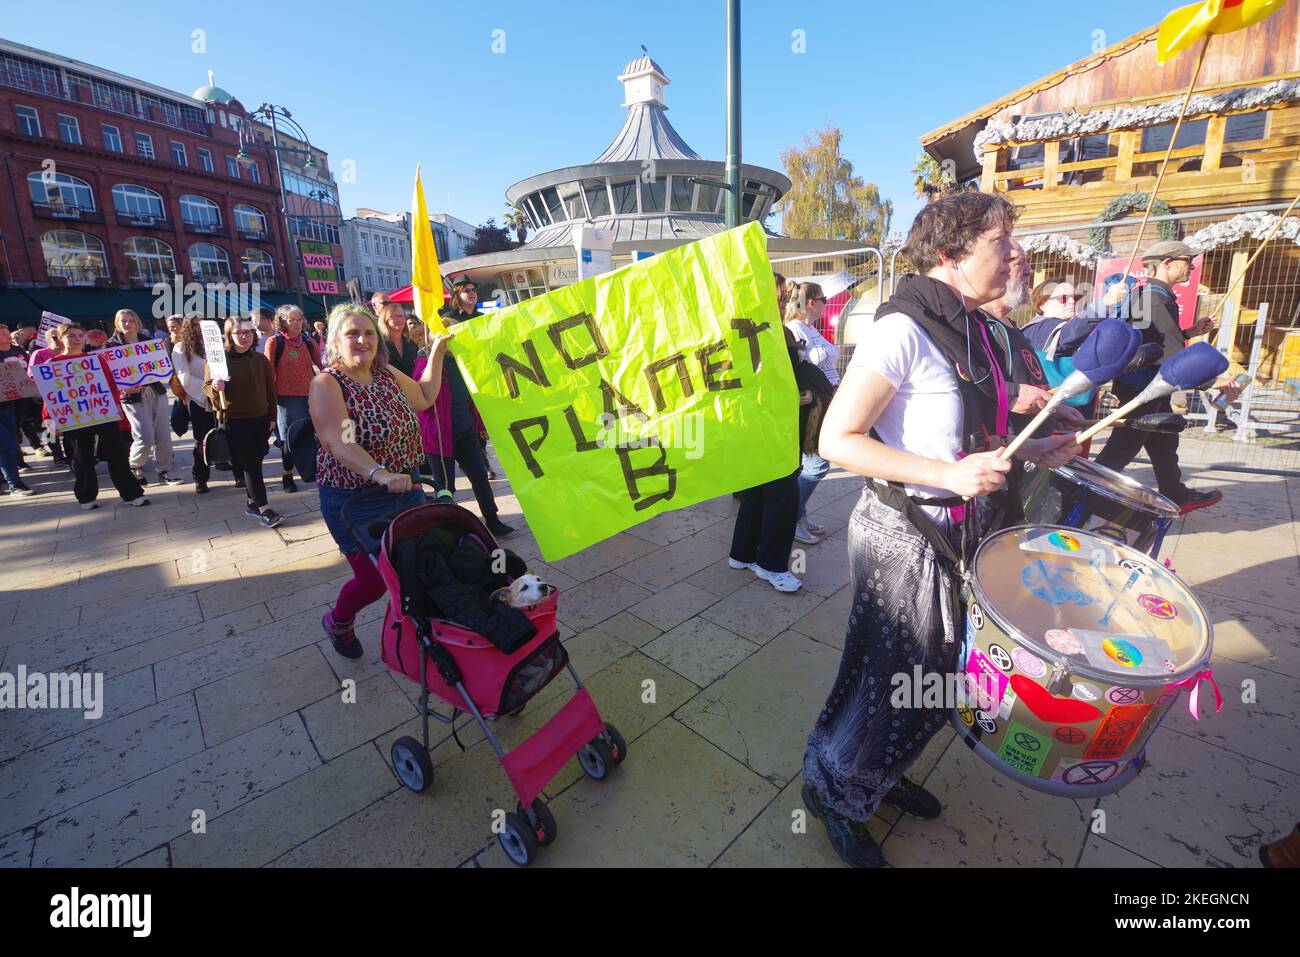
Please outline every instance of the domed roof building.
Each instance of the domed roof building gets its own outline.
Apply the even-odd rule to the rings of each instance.
[[[676,131],[666,115],[665,88],[671,83],[662,68],[646,54],[630,61],[618,77],[624,88],[625,121],[608,145],[591,162],[540,173],[513,184],[505,191],[508,203],[525,213],[531,234],[525,244],[512,250],[463,258],[442,264],[447,275],[467,273],[479,284],[485,299],[500,289],[506,302],[515,302],[569,284],[577,279],[573,233],[575,225],[606,231],[613,239],[613,264],[616,268],[632,261],[635,255],[662,251],[724,231],[723,190],[697,180],[723,181],[724,163],[703,158]],[[747,163],[741,167],[741,220],[763,222],[792,184],[784,174]],[[850,248],[852,244],[823,240],[791,240],[769,232],[769,252],[792,256]]]

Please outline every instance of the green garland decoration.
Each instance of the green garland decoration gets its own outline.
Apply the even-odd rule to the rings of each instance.
[[[1113,200],[1099,213],[1094,222],[1100,223],[1112,221],[1128,212],[1136,210],[1144,211],[1149,199],[1149,193],[1136,192],[1122,195]],[[1102,251],[1109,250],[1108,235],[1109,227],[1095,226],[1088,231],[1088,242],[1095,250]],[[1178,222],[1167,220],[1155,224],[1160,240],[1172,240],[1178,238]],[[1174,210],[1164,200],[1157,198],[1152,205],[1151,216],[1170,216]]]

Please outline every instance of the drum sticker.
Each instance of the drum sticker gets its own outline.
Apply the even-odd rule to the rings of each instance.
[[[1143,704],[1139,705],[1115,705],[1107,712],[1100,728],[1092,740],[1084,755],[1085,759],[1107,759],[1119,757],[1127,750],[1143,725],[1147,715],[1153,709],[1153,705]]]
[[[1088,701],[1096,701],[1100,699],[1102,694],[1100,690],[1097,686],[1084,682],[1078,682],[1073,685],[1072,692],[1073,697]]]
[[[973,726],[975,720],[973,712],[970,709],[963,706],[958,706],[956,710],[962,722],[968,727]]]
[[[1046,383],[1046,378],[1035,352],[1029,349],[1021,349],[1022,360],[1029,375],[1033,382],[1038,383]]]
[[[1071,631],[1081,642],[1088,663],[1111,674],[1129,676],[1163,676],[1169,673],[1164,659],[1173,659],[1173,653],[1167,642],[1157,637],[1138,634],[1118,634],[1075,628]]]
[[[1018,698],[1014,691],[1007,690],[1002,699],[998,712],[998,716],[1004,720],[1008,719],[1017,703]]]
[[[1135,572],[1140,575],[1145,574],[1147,570],[1145,565],[1137,559],[1121,559],[1118,563],[1120,567],[1132,572]]]
[[[1005,651],[1006,650],[999,645],[995,643],[989,646],[988,657],[999,669],[1005,672],[1011,672],[1013,665],[1012,656]]]
[[[1113,704],[1120,705],[1128,705],[1140,703],[1142,698],[1142,692],[1138,689],[1128,687],[1119,686],[1111,688],[1107,691],[1105,696],[1107,701]]]
[[[978,604],[972,603],[969,610],[969,620],[974,623],[976,630],[982,630],[984,626],[984,616]]]
[[[1177,697],[1178,693],[1181,689],[1182,685],[1168,685],[1155,702],[1156,707],[1162,707]]]
[[[1137,599],[1139,607],[1153,617],[1163,620],[1174,620],[1177,616],[1177,610],[1175,605],[1167,599],[1153,594],[1140,594]]]
[[[996,709],[1001,701],[1008,682],[1007,676],[997,669],[977,647],[972,646],[967,659],[965,671],[975,679],[975,697],[981,708],[985,711],[991,712]]]
[[[1059,698],[1037,683],[1021,675],[1014,675],[1011,679],[1011,688],[1025,708],[1038,719],[1047,723],[1060,724],[1074,724],[1091,722],[1101,717],[1101,709],[1085,700],[1078,700],[1080,688],[1089,686],[1076,684],[1074,698]],[[1099,691],[1093,688],[1091,692],[1100,697]]]
[[[1120,766],[1117,762],[1102,760],[1086,760],[1081,762],[1062,760],[1053,772],[1051,780],[1074,786],[1082,786],[1102,784],[1114,777]]]
[[[1070,726],[1061,726],[1054,729],[1053,736],[1064,745],[1075,745],[1080,744],[1086,739],[1086,733],[1078,728]]]
[[[1026,674],[1032,677],[1041,677],[1047,673],[1047,667],[1042,660],[1023,648],[1017,647],[1010,654],[1015,665]]]
[[[976,719],[979,726],[984,733],[993,734],[997,732],[997,726],[992,716],[981,710],[976,712]]]
[[[1051,747],[1050,739],[1012,720],[1008,724],[1006,734],[998,751],[998,757],[1016,770],[1031,776],[1038,776]]]
[[[1080,589],[1075,571],[1065,566],[1046,562],[1040,559],[1025,566],[1021,576],[1023,585],[1035,596],[1051,605],[1057,606],[1067,604],[1086,606],[1094,603],[1098,600]]]
[[[1053,649],[1065,655],[1082,655],[1084,651],[1083,644],[1067,629],[1050,629],[1045,634],[1045,642]]]

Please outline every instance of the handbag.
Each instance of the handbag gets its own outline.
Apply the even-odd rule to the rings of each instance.
[[[178,398],[173,401],[170,418],[172,430],[177,437],[183,437],[190,429],[190,416],[188,410],[188,400],[182,400]]]
[[[233,471],[232,460],[229,438],[225,425],[226,421],[224,407],[214,410],[217,416],[217,425],[205,435],[201,445],[201,449],[204,460],[211,466],[223,471]]]
[[[1057,356],[1056,352],[1061,334],[1067,323],[1063,321],[1049,334],[1045,350],[1036,352],[1049,385],[1054,388],[1060,385],[1075,369],[1073,356]],[[1095,386],[1078,396],[1065,400],[1065,404],[1082,409],[1090,408],[1097,390]]]

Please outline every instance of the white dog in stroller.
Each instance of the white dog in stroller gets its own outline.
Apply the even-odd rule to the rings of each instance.
[[[543,581],[537,575],[527,574],[516,579],[508,586],[496,590],[493,594],[494,599],[507,602],[510,606],[519,609],[531,608],[541,602],[553,591],[553,587]]]

